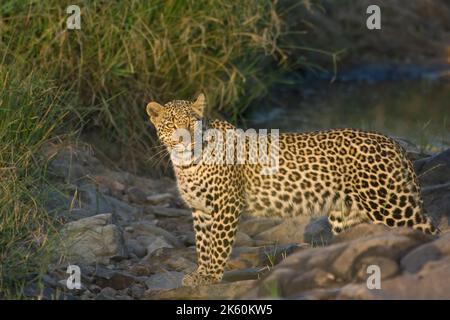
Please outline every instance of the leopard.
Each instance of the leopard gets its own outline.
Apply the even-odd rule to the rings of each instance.
[[[233,163],[207,161],[206,149],[194,156],[194,148],[199,145],[208,145],[208,139],[180,143],[173,135],[178,128],[192,136],[198,131],[215,130],[223,134],[238,129],[227,121],[205,117],[207,107],[206,98],[203,93],[193,100],[174,100],[164,104],[153,101],[147,104],[146,111],[159,139],[170,155],[178,190],[186,206],[191,208],[197,259],[197,269],[183,277],[182,284],[186,286],[206,285],[221,282],[234,243],[240,217],[243,213],[258,217],[273,216],[284,218],[317,213],[326,215],[334,236],[360,223],[382,224],[388,227],[408,227],[433,235],[440,232],[425,211],[417,176],[404,148],[393,139],[381,133],[349,128],[332,129],[309,132],[280,133],[277,137],[277,170],[269,174],[263,172],[261,164],[245,160]],[[197,161],[174,161],[175,154],[189,155]],[[250,152],[249,142],[245,139],[244,148]]]

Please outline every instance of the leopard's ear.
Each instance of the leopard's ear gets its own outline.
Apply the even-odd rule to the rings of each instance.
[[[196,115],[200,117],[201,118],[203,118],[204,110],[206,106],[206,99],[204,94],[202,93],[200,93],[196,100],[192,105],[192,109]]]
[[[164,110],[164,107],[158,103],[153,101],[149,103],[148,103],[146,107],[146,111],[152,122],[155,123],[162,114]]]

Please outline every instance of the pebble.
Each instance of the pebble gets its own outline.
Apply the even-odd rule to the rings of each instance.
[[[162,248],[173,248],[173,246],[169,243],[166,241],[164,237],[159,236],[157,237],[156,237],[148,244],[147,249],[147,255],[151,255],[155,250]]]
[[[162,203],[165,203],[169,201],[173,198],[173,195],[169,193],[163,193],[161,194],[157,194],[149,196],[146,197],[147,202],[153,205],[158,205]]]

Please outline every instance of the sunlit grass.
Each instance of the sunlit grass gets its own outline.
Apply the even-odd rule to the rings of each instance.
[[[192,99],[200,92],[206,92],[210,107],[236,117],[249,102],[263,94],[268,86],[276,77],[276,72],[266,72],[270,63],[283,63],[285,54],[278,44],[282,31],[282,22],[272,1],[228,1],[218,0],[206,2],[173,0],[165,1],[80,1],[76,4],[81,8],[81,30],[69,30],[65,28],[68,15],[65,10],[72,1],[45,1],[9,1],[0,5],[2,13],[0,23],[3,39],[0,43],[0,53],[6,64],[15,63],[25,71],[32,66],[56,81],[58,85],[73,88],[82,102],[81,106],[89,111],[89,126],[105,129],[116,139],[131,147],[147,144],[151,138],[145,119],[144,105],[152,98],[163,102],[173,99]]]
[[[45,187],[48,185],[45,174],[45,162],[39,157],[39,151],[43,144],[47,142],[58,133],[70,113],[68,96],[52,83],[43,81],[32,75],[22,78],[0,69],[0,256],[0,298],[16,298],[24,296],[23,289],[26,284],[36,281],[48,266],[51,257],[52,239],[54,234],[55,220],[43,207]]]

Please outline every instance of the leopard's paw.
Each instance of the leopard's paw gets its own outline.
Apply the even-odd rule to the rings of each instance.
[[[209,275],[201,274],[196,271],[185,275],[182,280],[182,285],[185,286],[191,286],[189,287],[207,285],[215,283],[220,282],[221,279]]]

